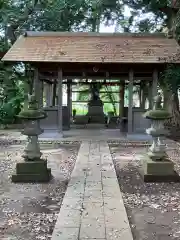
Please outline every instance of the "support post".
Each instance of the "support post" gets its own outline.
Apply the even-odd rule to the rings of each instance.
[[[140,86],[139,93],[139,106],[141,109],[142,103],[142,79],[140,82],[139,88]]]
[[[144,80],[141,85],[141,103],[140,107],[143,109],[147,108],[146,107],[146,104],[147,94],[148,96],[147,91],[147,82]]]
[[[153,74],[152,89],[152,101],[153,101],[155,96],[157,96],[158,90],[157,92],[158,80],[158,73],[157,69],[154,69]],[[153,102],[152,103],[153,105]]]
[[[57,86],[56,82],[54,82],[53,86],[52,89],[53,87],[52,92],[52,106],[56,106],[56,98]]]
[[[51,108],[53,105],[53,84],[50,84],[49,86],[49,90],[50,96],[49,94],[50,104]]]
[[[58,130],[59,134],[63,136],[63,131],[62,116],[62,82],[63,78],[62,69],[58,69],[57,88],[58,86]]]
[[[72,80],[68,79],[70,80],[67,79],[67,106],[68,108],[70,120],[72,116],[72,83],[71,85]]]
[[[128,113],[128,134],[131,134],[133,131],[133,116],[132,112],[133,106],[133,80],[134,74],[132,68],[129,72],[129,82],[128,86],[129,96]]]
[[[28,100],[29,102],[29,86],[28,82],[25,82],[24,93],[25,97],[24,102],[24,106],[23,104],[24,109],[26,109],[27,111],[29,103]]]
[[[43,108],[43,97],[44,87],[43,89],[44,82],[41,80],[39,80],[39,107],[42,108]]]
[[[35,97],[38,103],[38,106],[40,106],[40,96],[39,92],[40,94],[39,88],[40,90],[40,86],[39,73],[38,68],[35,68],[34,73],[34,78],[33,87],[33,91],[35,95]]]
[[[120,117],[124,117],[124,101],[125,87],[125,81],[122,81],[121,79],[120,83],[120,87],[119,100],[119,115]]]
[[[51,105],[51,97],[50,99],[51,93],[51,88],[50,87],[51,85],[46,83],[44,87],[45,91],[46,103],[46,107],[52,106]]]
[[[148,95],[149,103],[149,109],[152,109],[153,105],[152,91],[152,81],[150,81],[149,84],[149,92],[148,93],[149,97]]]

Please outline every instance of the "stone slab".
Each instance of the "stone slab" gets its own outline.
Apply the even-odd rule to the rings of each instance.
[[[112,159],[107,142],[103,141],[98,141],[94,142],[82,142],[78,155],[75,167],[74,168],[71,179],[69,183],[54,230],[52,237],[52,240],[78,240],[90,239],[113,240],[133,240],[133,239],[122,197],[118,183]]]

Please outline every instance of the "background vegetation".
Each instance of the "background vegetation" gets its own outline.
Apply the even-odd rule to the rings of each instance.
[[[114,26],[115,32],[165,32],[168,37],[175,38],[178,42],[180,39],[180,19],[179,0],[118,0],[0,0],[0,57],[4,54],[16,40],[18,36],[26,30],[51,31],[88,31],[99,32],[101,24]],[[20,66],[16,64],[7,67],[3,62],[0,62],[0,124],[6,124],[13,123],[16,119],[16,115],[24,104],[24,98],[29,90],[27,87],[30,80],[26,74],[31,66],[23,65]],[[180,71],[179,66],[169,65],[166,71],[162,74],[159,82],[159,86],[163,93],[165,107],[171,106],[169,110],[173,113],[173,118],[171,122],[167,123],[171,126],[179,128],[179,104],[178,93],[180,86]],[[116,99],[113,93],[111,96],[104,96],[105,99]],[[130,13],[127,17],[125,10],[125,6],[128,6]],[[177,54],[176,58],[180,57]]]

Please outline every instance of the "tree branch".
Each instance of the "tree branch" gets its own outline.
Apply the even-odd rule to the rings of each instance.
[[[35,0],[33,6],[31,7],[26,6],[24,13],[24,16],[20,17],[18,21],[17,22],[7,26],[6,29],[6,36],[11,42],[12,45],[16,40],[16,35],[15,33],[20,26],[21,25],[28,20],[29,16],[33,14],[35,11],[35,9],[38,3],[38,0]]]

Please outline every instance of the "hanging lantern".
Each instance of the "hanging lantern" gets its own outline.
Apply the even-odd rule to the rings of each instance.
[[[95,66],[94,65],[93,70],[94,72],[98,72],[99,70],[99,68]]]

